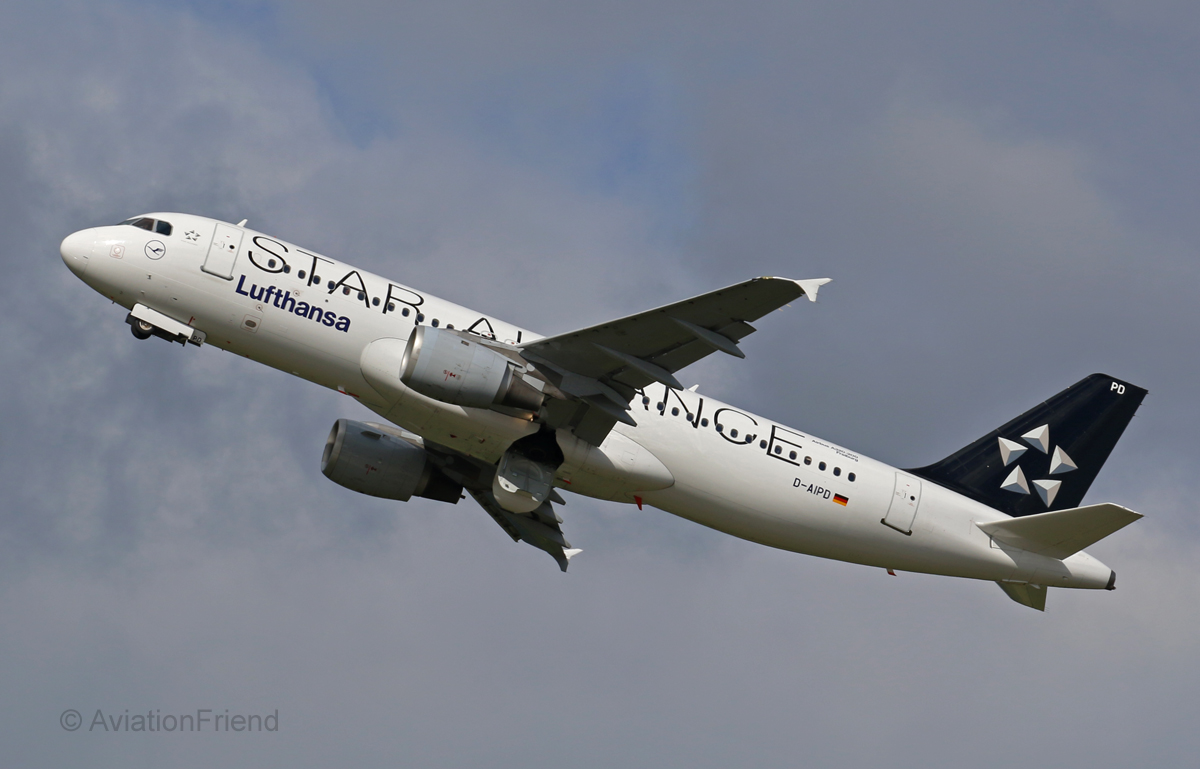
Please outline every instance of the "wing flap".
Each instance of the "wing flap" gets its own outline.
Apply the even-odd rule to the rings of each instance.
[[[1016,547],[1053,558],[1063,559],[1072,555],[1143,517],[1139,513],[1111,503],[1100,504],[1049,512],[992,522],[975,524],[995,540]]]

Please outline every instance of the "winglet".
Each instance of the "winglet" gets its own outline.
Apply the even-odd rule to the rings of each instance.
[[[570,559],[583,551],[580,549],[565,548],[561,550],[561,557],[555,556],[560,566],[561,571],[565,573],[567,570]]]
[[[808,298],[810,302],[816,302],[819,287],[831,282],[831,279],[825,278],[821,279],[797,280],[793,281],[800,287],[804,295]]]

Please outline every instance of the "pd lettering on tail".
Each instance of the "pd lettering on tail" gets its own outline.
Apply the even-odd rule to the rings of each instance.
[[[1122,395],[1125,393],[1125,385],[1115,381],[1113,381],[1110,387],[1110,391]]]

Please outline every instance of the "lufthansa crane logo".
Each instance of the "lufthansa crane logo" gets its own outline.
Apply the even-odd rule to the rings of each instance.
[[[998,438],[1000,454],[1005,467],[1014,463],[1031,448],[1042,453],[1051,455],[1049,475],[1059,475],[1076,470],[1077,466],[1068,454],[1060,447],[1051,447],[1049,425],[1043,425],[1020,436],[1024,444],[1002,437]],[[1027,495],[1031,493],[1030,484],[1018,463],[1001,484],[1001,490]],[[1061,487],[1061,480],[1047,478],[1033,481],[1033,486],[1039,496],[1047,507],[1051,506]]]
[[[144,250],[147,257],[153,260],[156,260],[162,257],[166,251],[166,246],[161,240],[151,240],[145,245]]]

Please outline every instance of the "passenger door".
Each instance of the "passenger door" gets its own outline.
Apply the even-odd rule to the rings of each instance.
[[[205,261],[201,268],[205,272],[222,278],[231,280],[233,276],[233,271],[243,235],[243,229],[222,223],[217,223],[214,235]]]
[[[895,475],[895,482],[894,491],[888,511],[882,523],[907,535],[911,535],[913,522],[920,502],[921,492],[921,483],[919,479],[898,471]]]

